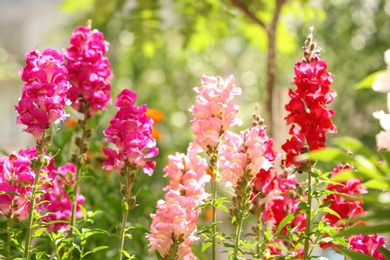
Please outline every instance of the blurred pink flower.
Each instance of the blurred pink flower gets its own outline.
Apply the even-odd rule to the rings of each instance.
[[[76,167],[71,163],[67,163],[63,166],[57,168],[59,169],[54,168],[47,174],[52,183],[52,188],[45,193],[41,199],[46,202],[39,205],[40,210],[46,214],[42,219],[44,222],[49,223],[52,221],[64,221],[46,225],[47,231],[54,232],[61,230],[70,230],[69,223],[72,212],[72,201],[69,197],[66,190],[66,186],[71,188],[74,183],[74,180],[76,171]],[[83,203],[85,198],[78,192],[76,201],[77,205],[76,212],[76,217],[80,218],[82,217],[80,205]]]
[[[373,235],[359,235],[350,237],[349,240],[350,249],[373,257],[379,260],[383,260],[385,259],[381,252],[377,248],[385,246],[386,241],[385,237],[380,236],[379,238],[376,234]]]
[[[110,124],[104,132],[106,142],[110,142],[116,146],[116,150],[109,148],[104,148],[103,150],[107,158],[102,167],[106,170],[114,170],[121,173],[126,161],[131,167],[142,168],[145,173],[151,176],[155,166],[155,162],[145,159],[154,157],[158,154],[158,150],[155,139],[152,137],[153,121],[145,115],[146,109],[146,104],[135,108],[134,103],[137,97],[136,93],[128,89],[124,89],[118,96],[115,104],[118,108],[116,115],[110,120]]]
[[[18,152],[13,152],[9,156],[0,158],[0,213],[8,217],[16,217],[20,222],[28,217],[30,210],[30,203],[29,199],[32,195],[32,183],[34,183],[35,176],[35,172],[31,167],[31,160],[39,158],[35,147],[32,147],[25,150],[21,150]],[[41,185],[40,190],[45,191],[51,188],[49,184],[43,184],[43,181],[48,180],[46,176],[41,175],[38,185]],[[42,167],[41,172],[48,172],[53,166],[53,159],[51,155],[44,155],[49,162],[49,166]],[[36,201],[42,201],[42,195],[36,197]],[[37,207],[38,212],[41,211]]]
[[[68,78],[72,86],[68,93],[68,97],[72,102],[72,106],[78,111],[83,113],[86,108],[90,117],[100,110],[105,110],[107,106],[111,101],[110,90],[112,85],[106,80],[113,74],[109,68],[110,64],[108,58],[104,56],[108,50],[109,43],[104,40],[103,33],[96,30],[92,30],[84,26],[80,26],[74,30],[70,39],[70,47],[64,51],[64,55],[66,62],[66,66],[69,72]]]
[[[27,132],[32,134],[38,143],[41,143],[44,131],[48,128],[66,118],[66,114],[63,106],[71,104],[67,98],[66,94],[70,87],[70,85],[66,78],[67,74],[67,70],[63,64],[63,59],[61,55],[57,50],[45,49],[41,55],[38,50],[33,49],[32,51],[26,54],[26,65],[19,73],[25,84],[22,90],[22,96],[19,100],[18,105],[15,106],[15,110],[19,113],[17,120],[17,124],[23,124],[27,126],[23,131]]]
[[[190,110],[194,115],[195,118],[192,121],[192,130],[195,135],[195,142],[199,144],[204,151],[214,151],[217,147],[221,135],[232,126],[242,124],[241,120],[236,118],[239,109],[238,105],[233,104],[233,97],[241,94],[241,89],[235,86],[233,76],[228,77],[225,81],[219,77],[214,77],[202,76],[201,81],[201,86],[194,89],[197,94],[197,104],[191,107]]]

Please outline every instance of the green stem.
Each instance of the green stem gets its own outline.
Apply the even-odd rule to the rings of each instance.
[[[8,225],[7,238],[7,243],[6,256],[6,260],[11,260],[11,251],[12,233],[14,217],[12,213],[9,219]],[[12,211],[14,204],[14,199],[11,204],[11,211]]]
[[[123,214],[122,225],[120,235],[120,244],[119,255],[118,259],[121,260],[122,260],[122,251],[124,247],[124,243],[126,230],[126,225],[129,211],[125,211]]]
[[[213,154],[210,161],[210,167],[213,174],[212,185],[212,235],[212,260],[216,260],[216,244],[217,224],[217,216],[216,212],[217,206],[216,208],[217,190],[217,168],[216,170],[217,155]]]
[[[238,254],[239,244],[241,232],[243,220],[243,219],[242,215],[238,221],[236,229],[235,246],[233,254],[233,258],[231,259],[235,260],[239,258],[237,258]]]
[[[34,216],[33,214],[35,206],[36,195],[38,183],[39,181],[43,158],[41,149],[38,149],[38,144],[37,146],[37,150],[39,154],[38,156],[38,160],[35,170],[34,168],[35,173],[35,177],[34,182],[32,188],[32,194],[30,200],[30,209],[26,234],[24,257],[27,260],[31,259],[30,258],[30,248],[32,237]]]
[[[77,196],[79,188],[80,177],[81,173],[81,169],[85,161],[85,155],[87,151],[85,143],[88,138],[88,133],[87,126],[90,118],[88,114],[88,109],[84,109],[84,121],[81,121],[80,126],[82,130],[82,134],[80,139],[75,143],[78,147],[78,154],[73,159],[75,160],[74,163],[76,166],[76,171],[75,178],[73,186],[73,195],[71,211],[70,225],[69,238],[73,238],[71,239],[74,240],[75,234],[74,229],[76,226],[77,201]],[[69,260],[73,260],[73,254],[71,253],[68,258]]]
[[[135,196],[131,196],[131,191],[135,180],[136,174],[136,169],[135,169],[127,164],[129,163],[126,161],[124,171],[124,175],[126,178],[126,184],[122,190],[121,188],[122,197],[123,195],[122,204],[122,208],[123,216],[121,229],[120,234],[120,244],[118,260],[122,260],[123,251],[126,232],[126,227],[129,211],[136,207],[136,198]]]
[[[304,251],[304,258],[305,260],[310,259],[309,254],[309,242],[310,238],[311,220],[311,202],[312,198],[311,181],[311,173],[309,170],[308,175],[308,190],[307,188],[308,194],[307,193],[308,201],[308,207],[306,213],[306,228],[305,232]]]

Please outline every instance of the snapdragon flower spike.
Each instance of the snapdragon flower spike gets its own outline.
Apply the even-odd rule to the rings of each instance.
[[[188,154],[178,153],[168,156],[168,165],[164,168],[165,176],[170,178],[169,186],[168,184],[163,190],[178,190],[184,196],[191,196],[195,198],[199,201],[199,205],[202,205],[209,195],[205,190],[205,185],[211,180],[211,176],[207,174],[208,167],[207,160],[199,156],[199,150],[196,143],[190,143],[186,153]]]
[[[196,98],[197,104],[191,107],[189,111],[193,113],[195,118],[192,121],[192,130],[195,135],[195,142],[201,146],[203,150],[209,153],[214,152],[217,148],[220,137],[227,130],[232,126],[237,125],[241,125],[242,121],[236,117],[239,110],[239,107],[233,103],[234,96],[241,94],[241,89],[235,86],[234,76],[229,76],[225,81],[219,77],[210,77],[203,75],[201,79],[201,86],[193,89],[198,94]]]
[[[159,200],[157,204],[157,209],[155,214],[151,214],[152,221],[151,230],[151,234],[146,234],[150,242],[149,244],[150,250],[157,250],[163,259],[176,253],[176,259],[196,259],[189,247],[198,239],[195,235],[196,229],[196,223],[199,217],[200,209],[195,209],[195,207],[199,205],[199,201],[194,196],[182,196],[178,190],[169,190],[165,196],[165,200]],[[177,252],[172,252],[174,243],[179,243],[177,250]]]
[[[350,250],[356,251],[363,254],[368,255],[375,258],[376,259],[381,260],[385,260],[385,258],[381,252],[379,251],[379,247],[384,247],[386,243],[386,241],[385,237],[381,236],[378,237],[376,233],[372,235],[361,235],[353,236],[349,238],[349,242]]]
[[[136,93],[128,89],[124,89],[118,96],[115,104],[118,108],[116,115],[110,120],[110,124],[104,132],[106,142],[110,142],[116,146],[116,149],[104,148],[103,151],[107,158],[102,167],[107,171],[114,170],[121,174],[126,162],[135,169],[142,168],[145,173],[151,176],[155,166],[155,162],[146,159],[154,157],[158,154],[158,150],[155,139],[152,137],[153,121],[145,115],[146,109],[146,104],[135,108],[134,104],[137,96]]]
[[[294,84],[298,88],[294,91],[289,89],[290,102],[284,107],[289,113],[285,119],[288,125],[292,125],[289,132],[291,138],[282,145],[282,149],[286,152],[286,159],[281,162],[287,167],[294,165],[299,169],[303,166],[303,162],[296,161],[296,156],[306,152],[326,148],[326,133],[334,133],[337,131],[336,126],[332,123],[331,118],[334,117],[335,112],[326,106],[333,101],[336,96],[336,91],[329,89],[332,82],[332,74],[327,71],[327,63],[319,58],[319,51],[315,49],[315,44],[308,36],[308,47],[304,49],[304,60],[296,62],[295,69]]]
[[[39,205],[40,211],[45,213],[42,219],[44,222],[49,223],[46,227],[47,231],[54,232],[61,230],[70,230],[69,223],[72,212],[72,201],[67,192],[65,187],[73,187],[76,168],[72,163],[66,163],[65,165],[57,168],[53,167],[48,173],[48,177],[51,181],[52,185],[51,189],[46,192],[42,197],[43,203]],[[78,218],[82,218],[81,207],[85,199],[78,191],[76,201],[77,205],[76,216]],[[56,222],[51,224],[50,222]]]
[[[221,182],[228,186],[237,187],[238,183],[244,180],[244,173],[245,169],[249,169],[249,180],[251,181],[261,169],[267,170],[273,166],[271,162],[264,156],[266,149],[265,145],[260,136],[260,129],[256,127],[252,127],[240,133],[240,135],[227,131],[224,133],[225,139],[222,143],[219,150],[219,162],[221,170],[221,175],[222,179]]]
[[[21,221],[28,218],[30,210],[30,199],[32,195],[32,185],[34,182],[35,176],[35,172],[31,167],[31,161],[38,158],[36,147],[32,147],[25,150],[20,150],[0,159],[0,193],[4,191],[4,194],[0,194],[0,213],[10,218],[15,218],[19,221]],[[49,165],[42,167],[41,172],[45,172],[53,167],[53,159],[51,155],[45,155],[45,160],[49,161]],[[40,189],[45,190],[50,190],[50,184],[43,184],[43,182],[48,180],[47,176],[41,175],[39,182],[41,186]],[[42,195],[36,197],[36,201],[42,201]],[[39,207],[36,211],[40,212]]]
[[[110,64],[108,58],[104,56],[108,50],[109,43],[104,40],[104,34],[96,30],[92,30],[88,27],[80,26],[74,30],[70,39],[70,47],[64,51],[64,55],[66,62],[66,66],[69,72],[68,78],[72,86],[68,93],[68,97],[72,102],[72,107],[83,114],[88,109],[88,115],[92,116],[97,112],[101,110],[105,110],[107,106],[111,101],[110,90],[112,85],[106,80],[112,76],[112,72],[109,68]]]
[[[205,192],[205,185],[209,182],[211,177],[207,173],[208,166],[206,160],[198,155],[202,149],[195,143],[190,143],[186,154],[178,153],[168,156],[168,164],[164,169],[166,174],[170,179],[169,185],[163,189],[168,190],[164,201],[159,201],[157,205],[157,213],[151,215],[153,222],[151,226],[151,234],[146,235],[150,241],[150,250],[156,250],[164,257],[174,253],[172,252],[174,244],[178,244],[177,259],[196,259],[193,255],[190,247],[194,241],[198,239],[195,235],[196,231],[196,224],[200,211],[199,205],[203,205],[205,200],[211,195]]]
[[[63,63],[62,55],[57,50],[47,49],[40,54],[38,50],[34,49],[26,55],[26,66],[18,73],[25,84],[22,90],[22,96],[15,108],[19,115],[17,118],[17,123],[27,126],[23,131],[31,133],[39,144],[41,143],[45,129],[49,128],[54,124],[56,124],[65,119],[67,116],[64,110],[64,106],[71,104],[66,95],[70,87],[67,77],[67,70]]]

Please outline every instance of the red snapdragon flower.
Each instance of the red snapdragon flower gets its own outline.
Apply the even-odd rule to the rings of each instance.
[[[334,111],[326,106],[333,101],[336,96],[336,91],[329,89],[332,82],[332,74],[327,71],[327,63],[319,58],[317,53],[309,54],[310,58],[299,61],[295,64],[295,74],[293,84],[297,86],[296,91],[289,89],[290,102],[284,107],[289,113],[286,117],[287,124],[292,124],[289,133],[292,137],[281,147],[286,153],[286,158],[282,163],[287,167],[294,165],[299,169],[303,166],[302,163],[295,160],[296,156],[305,152],[325,148],[326,146],[326,133],[334,133],[337,131],[336,126],[332,123],[331,119],[334,115]],[[306,57],[309,50],[305,49]]]
[[[70,104],[66,94],[70,87],[67,77],[67,70],[63,63],[62,55],[57,50],[47,49],[41,54],[35,48],[32,51],[26,54],[26,66],[18,73],[25,84],[22,90],[22,96],[15,108],[19,115],[16,122],[28,126],[23,131],[30,133],[33,135],[37,143],[41,143],[45,129],[50,128],[53,124],[57,124],[67,116],[64,110],[64,106]]]
[[[90,117],[100,110],[105,110],[107,106],[111,101],[110,91],[112,85],[106,80],[113,74],[109,68],[110,64],[108,58],[104,56],[108,50],[109,43],[104,40],[103,33],[96,30],[92,30],[84,26],[80,26],[74,30],[70,39],[70,47],[64,51],[64,55],[66,62],[66,66],[69,72],[68,79],[72,86],[68,93],[68,97],[72,102],[72,106],[78,111],[83,113],[86,108]]]

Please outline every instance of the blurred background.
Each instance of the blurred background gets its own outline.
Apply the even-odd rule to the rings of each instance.
[[[335,74],[333,88],[339,93],[331,107],[337,112],[334,121],[338,128],[338,134],[328,138],[349,135],[362,141],[375,151],[375,136],[380,130],[379,124],[372,116],[372,112],[386,108],[386,95],[374,92],[370,89],[356,89],[356,84],[370,73],[387,68],[383,58],[384,51],[390,47],[390,2],[385,0],[293,0],[283,1],[277,23],[275,50],[275,81],[272,98],[272,119],[267,102],[268,56],[270,35],[262,26],[249,16],[248,12],[267,25],[271,23],[280,0],[270,1],[205,0],[201,1],[180,0],[0,0],[0,107],[1,111],[0,148],[5,154],[33,145],[33,139],[15,123],[17,115],[13,108],[19,98],[23,84],[17,73],[24,66],[25,54],[37,45],[40,51],[50,47],[61,50],[69,46],[69,37],[77,26],[86,25],[88,19],[92,20],[92,27],[102,31],[110,45],[108,54],[113,72],[111,93],[114,101],[121,89],[130,88],[138,93],[137,105],[144,104],[161,112],[166,118],[155,126],[160,133],[157,143],[160,150],[156,170],[152,178],[139,174],[136,186],[141,187],[139,205],[130,221],[134,224],[132,253],[137,255],[137,259],[147,259],[147,242],[144,236],[150,225],[149,214],[154,212],[156,201],[163,196],[161,189],[168,182],[162,177],[167,155],[177,152],[185,152],[188,144],[193,138],[189,123],[192,117],[188,110],[195,102],[195,93],[192,89],[199,85],[201,74],[225,77],[234,74],[237,85],[242,88],[242,94],[235,102],[240,105],[240,116],[245,124],[238,130],[250,127],[252,114],[257,103],[266,123],[272,120],[270,130],[276,141],[276,150],[287,138],[287,129],[284,125],[284,105],[287,101],[287,91],[293,79],[294,62],[303,57],[302,48],[309,26],[315,26],[314,36],[322,51],[321,58],[327,61],[329,71]],[[96,219],[95,224],[116,234],[120,215],[120,200],[118,184],[114,174],[103,173],[99,167],[102,159],[100,149],[104,144],[102,132],[115,112],[115,108],[111,106],[106,113],[99,114],[94,126],[94,136],[90,146],[96,157],[91,161],[90,180],[82,184],[82,190],[87,190],[85,208],[93,210],[104,210]],[[115,239],[96,236],[90,246],[117,243]],[[115,248],[95,256],[90,259],[110,259],[115,252]],[[57,163],[65,163],[67,155],[56,158]]]

